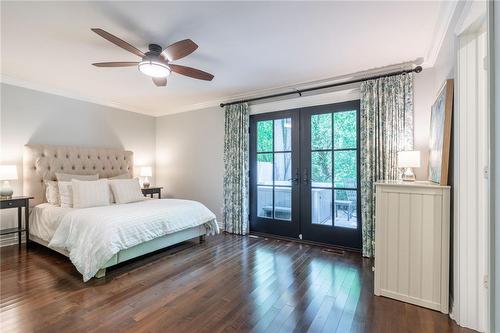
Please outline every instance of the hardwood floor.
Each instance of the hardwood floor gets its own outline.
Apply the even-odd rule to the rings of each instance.
[[[373,296],[373,277],[370,261],[350,252],[343,255],[327,252],[318,247],[271,239],[242,237],[230,235],[208,236],[205,243],[191,242],[126,263],[108,271],[106,278],[85,283],[67,258],[41,246],[35,245],[27,251],[14,246],[1,248],[0,281],[0,321],[1,332],[255,332],[473,332],[457,327],[447,315],[385,298]]]

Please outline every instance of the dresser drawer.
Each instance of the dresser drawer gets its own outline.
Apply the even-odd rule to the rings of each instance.
[[[18,200],[0,201],[0,209],[11,208],[21,207],[25,207],[26,205],[26,201],[25,199],[22,199]]]

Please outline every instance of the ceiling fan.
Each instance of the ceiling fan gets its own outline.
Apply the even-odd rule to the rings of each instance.
[[[132,62],[104,62],[91,64],[97,67],[126,67],[137,66],[140,72],[151,77],[155,85],[159,87],[167,85],[167,77],[173,72],[193,78],[202,80],[211,81],[214,77],[212,74],[190,67],[172,64],[171,61],[177,60],[187,56],[197,49],[199,46],[190,39],[182,40],[168,46],[164,50],[159,44],[149,44],[149,51],[144,53],[138,49],[121,39],[99,28],[92,28],[91,30],[103,38],[128,51],[142,58],[142,61]]]

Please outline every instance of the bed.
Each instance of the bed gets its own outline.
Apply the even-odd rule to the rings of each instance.
[[[191,239],[198,238],[202,241],[204,236],[219,233],[214,214],[199,202],[174,199],[154,199],[146,198],[142,201],[130,203],[88,208],[64,208],[52,205],[45,201],[45,180],[55,180],[55,173],[59,172],[83,175],[99,174],[99,178],[109,178],[127,173],[132,177],[133,169],[133,153],[129,151],[110,149],[44,145],[25,145],[23,159],[23,193],[34,197],[31,203],[29,240],[50,248],[69,257],[86,282],[93,277],[100,278],[105,276],[106,268],[160,249]]]

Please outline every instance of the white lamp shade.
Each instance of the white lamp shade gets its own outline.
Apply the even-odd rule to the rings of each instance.
[[[18,178],[16,165],[0,165],[0,180],[17,180]]]
[[[145,177],[152,177],[152,168],[148,166],[144,166],[146,167],[141,167],[140,172],[140,176]]]
[[[416,168],[420,167],[420,151],[400,151],[402,152],[398,152],[398,167],[405,168]]]

